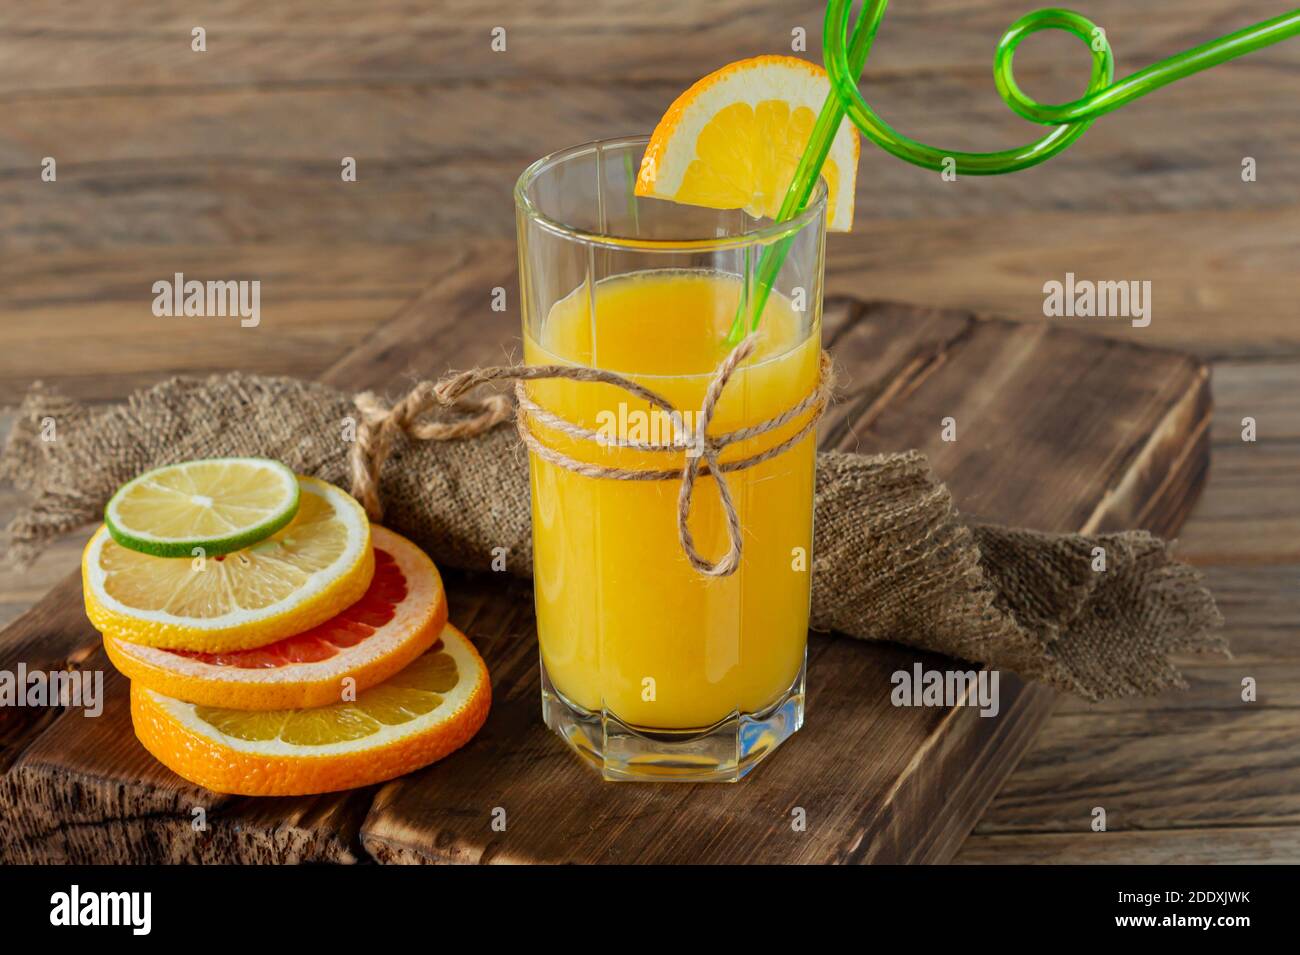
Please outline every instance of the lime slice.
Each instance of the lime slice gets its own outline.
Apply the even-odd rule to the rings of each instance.
[[[159,557],[219,556],[239,550],[270,536],[293,520],[299,505],[299,484],[292,470],[275,461],[255,458],[217,458],[186,462],[146,472],[120,488],[106,506],[105,523],[114,541],[125,548]]]

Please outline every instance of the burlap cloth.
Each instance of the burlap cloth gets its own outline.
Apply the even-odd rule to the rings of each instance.
[[[1181,651],[1227,653],[1219,614],[1197,571],[1172,559],[1164,541],[1140,531],[1090,536],[1047,534],[964,522],[918,452],[871,456],[823,451],[818,458],[811,626],[863,639],[894,641],[1007,670],[1095,701],[1186,685],[1168,655]],[[286,378],[229,374],[200,379],[178,377],[133,395],[126,404],[92,409],[35,386],[21,407],[0,463],[0,473],[35,498],[8,526],[9,559],[22,565],[56,536],[99,518],[110,495],[120,484],[149,468],[193,458],[223,455],[255,455],[279,459],[296,470],[348,487],[348,460],[357,412],[350,396],[324,385]],[[401,435],[380,476],[386,524],[416,541],[444,566],[488,570],[496,548],[506,548],[508,571],[526,578],[532,570],[528,465],[513,428],[498,427],[482,436],[461,441],[413,442]],[[1093,571],[1093,547],[1105,548],[1106,571]]]

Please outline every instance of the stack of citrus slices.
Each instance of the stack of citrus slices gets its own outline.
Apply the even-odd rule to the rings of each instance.
[[[467,742],[485,721],[491,697],[485,665],[465,636],[447,623],[447,599],[435,565],[413,543],[371,522],[354,498],[328,483],[295,474],[277,462],[252,457],[190,461],[147,472],[119,489],[106,507],[105,520],[84,549],[82,568],[85,607],[114,664],[131,680],[131,711],[136,736],[155,757],[182,777],[216,791],[249,795],[295,795],[339,790],[386,780],[438,760]]]

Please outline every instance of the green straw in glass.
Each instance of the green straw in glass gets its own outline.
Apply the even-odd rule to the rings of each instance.
[[[903,136],[878,117],[862,97],[857,85],[889,0],[866,0],[845,45],[852,0],[829,0],[824,27],[824,63],[833,88],[824,103],[776,218],[778,222],[795,217],[806,207],[841,121],[847,116],[868,140],[887,152],[915,165],[937,170],[946,168],[957,174],[994,175],[1018,171],[1050,159],[1078,140],[1095,119],[1177,80],[1300,34],[1300,9],[1234,32],[1146,67],[1119,82],[1114,82],[1114,59],[1106,34],[1081,14],[1051,7],[1022,16],[1001,38],[994,56],[994,81],[999,94],[1011,109],[1028,120],[1057,127],[1039,139],[1018,148],[982,153],[938,149]],[[1027,36],[1046,29],[1059,29],[1076,35],[1091,48],[1093,63],[1088,87],[1083,97],[1065,104],[1041,104],[1026,96],[1015,82],[1012,64],[1015,50]],[[793,240],[786,237],[764,247],[757,269],[757,286],[751,300],[740,304],[726,340],[734,345],[755,328]],[[745,320],[746,305],[750,306],[750,321]]]

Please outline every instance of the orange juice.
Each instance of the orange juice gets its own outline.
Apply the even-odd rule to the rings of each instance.
[[[728,577],[705,577],[690,565],[680,545],[677,524],[679,481],[624,481],[583,476],[532,456],[531,471],[536,609],[542,661],[553,685],[568,701],[592,712],[604,711],[635,727],[672,730],[705,728],[735,713],[756,713],[783,697],[801,671],[805,653],[810,591],[815,445],[811,434],[783,454],[726,476],[744,530],[740,568]],[[716,368],[731,348],[724,340],[743,288],[739,277],[712,271],[650,270],[585,284],[553,305],[536,335],[524,334],[528,364],[580,364],[616,371],[659,393],[684,412],[690,427]],[[758,349],[730,379],[708,431],[714,436],[759,423],[795,405],[816,388],[819,374],[820,314],[800,314],[789,300],[774,292],[763,312]],[[625,440],[664,444],[673,438],[669,416],[613,385],[564,380],[530,382],[529,396],[543,408],[571,422]],[[661,453],[603,445],[563,435],[534,421],[531,426],[542,442],[577,460],[630,469],[681,468],[685,453]],[[725,518],[713,476],[697,481],[689,525],[700,553],[713,562],[729,549]],[[751,456],[788,439],[808,422],[808,414],[779,429],[727,448],[723,462]]]

